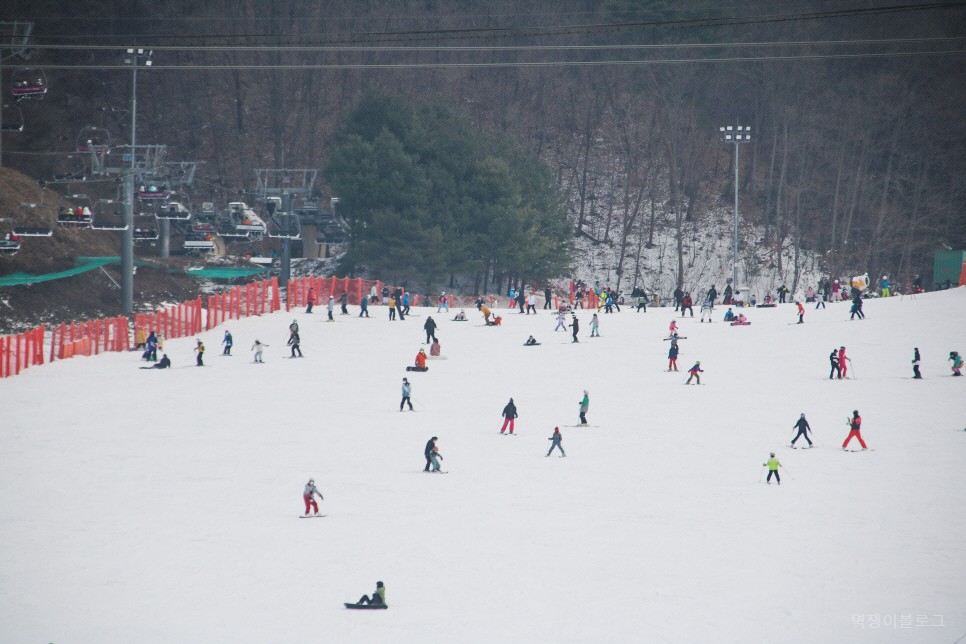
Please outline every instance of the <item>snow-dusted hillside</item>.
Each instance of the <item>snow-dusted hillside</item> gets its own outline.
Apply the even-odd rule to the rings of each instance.
[[[948,292],[867,302],[865,321],[849,322],[847,303],[807,312],[805,325],[794,325],[793,305],[749,311],[750,327],[708,324],[684,320],[680,374],[665,372],[670,308],[601,316],[601,338],[589,340],[589,314],[580,311],[581,342],[573,345],[545,311],[534,317],[505,312],[503,326],[484,328],[474,309],[463,324],[424,308],[404,322],[388,322],[385,307],[373,307],[371,319],[283,313],[235,322],[201,336],[209,348],[204,369],[191,366],[193,338],[167,342],[174,369],[141,372],[137,353],[73,359],[36,368],[0,383],[0,642],[165,642],[555,643],[620,642],[954,642],[966,634],[966,515],[961,509],[966,480],[966,378],[949,377],[948,352],[965,349],[966,288]],[[429,373],[405,373],[424,338],[421,325],[433,313],[446,360],[432,361]],[[846,416],[860,410],[872,452],[842,452]],[[386,582],[389,611],[347,611],[342,604],[372,592],[377,579]],[[325,496],[322,520],[302,520],[302,486],[313,476]],[[856,379],[829,381],[827,354],[846,345]],[[812,426],[817,449],[790,450],[791,426],[804,411]],[[438,435],[445,475],[423,473],[423,446]],[[785,464],[781,486],[762,484],[758,478],[770,450]],[[499,436],[500,412],[511,396],[518,406],[517,437]],[[304,359],[285,360],[288,325],[294,316],[300,324]],[[416,412],[398,412],[401,377],[411,379]],[[556,425],[562,428],[567,458],[544,457]],[[573,427],[583,389],[590,390],[589,428]],[[686,370],[697,359],[705,370],[701,386],[683,386]],[[250,363],[253,339],[270,344],[264,366]],[[922,350],[924,381],[910,380],[913,347]],[[233,357],[219,357],[224,327],[236,337]],[[532,333],[543,345],[521,346]]]

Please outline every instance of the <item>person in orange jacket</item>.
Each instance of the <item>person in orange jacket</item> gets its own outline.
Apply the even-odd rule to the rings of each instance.
[[[847,449],[847,446],[853,437],[857,438],[863,450],[868,450],[867,446],[862,437],[860,432],[862,420],[857,410],[853,410],[853,417],[846,422],[850,427],[850,432],[842,446],[843,450]]]
[[[416,356],[415,361],[415,366],[408,367],[407,370],[412,371],[428,371],[428,367],[426,365],[427,357],[426,353],[424,349],[420,349]]]

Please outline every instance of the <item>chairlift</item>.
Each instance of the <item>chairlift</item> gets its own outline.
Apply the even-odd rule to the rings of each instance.
[[[167,200],[169,193],[167,186],[150,183],[140,185],[136,195],[140,201],[162,202]]]
[[[294,213],[286,213],[276,212],[270,216],[267,227],[267,235],[271,238],[296,240],[301,239],[301,225],[299,216]]]
[[[21,242],[17,239],[13,237],[9,234],[4,238],[0,238],[0,255],[9,257],[14,255],[21,249]]]
[[[151,242],[156,241],[159,237],[159,228],[156,219],[153,214],[140,214],[134,217],[134,225],[133,238],[135,242]]]
[[[212,235],[194,234],[190,234],[184,239],[183,247],[185,251],[194,254],[207,254],[215,251],[216,245]]]
[[[11,232],[18,237],[52,237],[52,228],[50,227],[51,217],[50,209],[42,204],[32,203],[21,203],[18,207],[17,215]]]
[[[244,202],[230,202],[225,213],[216,219],[217,235],[227,238],[245,238],[251,240],[258,239],[266,230],[265,222]]]
[[[191,225],[191,230],[196,233],[212,233],[216,231],[216,216],[213,202],[202,202],[201,211],[194,213]]]
[[[95,230],[116,231],[123,231],[128,229],[123,210],[123,203],[117,200],[109,199],[100,199],[94,205],[92,210],[93,214],[91,224],[91,228]]]
[[[80,129],[76,142],[75,150],[80,153],[87,153],[104,154],[111,148],[111,137],[110,133],[107,129],[94,126],[86,126]]]
[[[90,227],[93,216],[90,198],[84,194],[71,194],[64,197],[72,204],[67,207],[62,207],[58,213],[57,220],[59,225],[67,227]]]
[[[14,103],[12,104],[3,104],[2,109],[2,131],[7,132],[22,132],[24,128],[24,119],[22,111],[19,106]]]
[[[48,87],[46,75],[42,69],[36,68],[21,68],[14,70],[11,90],[12,94],[18,101],[28,99],[42,99],[47,92]]]
[[[88,172],[88,168],[86,160],[80,156],[72,155],[66,155],[55,160],[52,175],[53,182],[62,182],[66,183],[75,182],[81,182],[86,180]]]
[[[170,192],[166,201],[161,204],[156,214],[157,219],[180,221],[186,221],[190,219],[192,214],[189,201],[186,194],[175,192]]]

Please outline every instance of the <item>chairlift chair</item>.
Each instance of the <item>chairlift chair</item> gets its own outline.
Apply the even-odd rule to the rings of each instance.
[[[50,227],[51,217],[50,209],[42,204],[30,203],[21,203],[18,207],[17,215],[11,232],[19,237],[52,237],[52,228]]]
[[[170,192],[167,198],[160,206],[155,216],[160,220],[186,221],[191,219],[191,208],[186,193]]]
[[[110,133],[107,129],[94,126],[86,126],[80,129],[76,142],[75,150],[80,153],[87,153],[104,154],[111,148],[111,137]]]
[[[18,101],[28,99],[42,99],[47,92],[48,87],[46,75],[42,69],[36,68],[23,68],[14,70],[12,81],[11,93]]]
[[[301,225],[299,216],[294,213],[284,213],[276,212],[270,216],[267,228],[267,235],[271,238],[296,240],[301,239]]]
[[[14,103],[12,104],[3,104],[2,109],[2,131],[7,132],[22,132],[24,128],[24,119],[22,111],[19,106]]]
[[[156,241],[159,237],[159,228],[156,219],[153,214],[147,214],[143,213],[135,216],[133,238],[135,242],[151,242]]]
[[[114,231],[123,231],[128,229],[128,225],[125,221],[122,202],[111,199],[100,199],[95,204],[92,210],[93,214],[91,224],[91,228],[95,230]]]
[[[252,240],[260,238],[266,231],[265,223],[245,202],[229,202],[227,211],[216,220],[217,231],[218,235],[227,238],[246,238]]]
[[[21,249],[21,243],[18,239],[4,238],[0,238],[0,255],[9,257],[14,255]]]
[[[89,227],[93,218],[92,205],[90,198],[84,194],[70,194],[63,197],[72,204],[66,208],[62,208],[58,214],[57,219],[58,225],[69,227]]]
[[[168,193],[167,186],[154,184],[145,184],[140,186],[136,196],[141,201],[162,202],[168,200]]]

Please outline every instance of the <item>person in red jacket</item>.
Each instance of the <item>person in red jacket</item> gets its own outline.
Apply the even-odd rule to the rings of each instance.
[[[693,301],[689,293],[685,293],[680,305],[682,316],[683,318],[686,309],[690,312],[692,318],[694,317],[693,308]]]
[[[853,416],[847,423],[850,427],[850,432],[842,446],[844,451],[853,437],[857,438],[863,450],[869,449],[863,439],[860,432],[862,421],[858,411],[854,409]]]
[[[415,359],[416,367],[421,370],[425,370],[427,369],[426,365],[427,357],[426,353],[424,349],[420,349]]]
[[[798,310],[799,319],[797,324],[803,324],[805,311],[804,307],[801,301],[796,301],[797,306]]]
[[[689,368],[689,377],[685,384],[690,384],[692,379],[697,379],[696,385],[700,385],[700,373],[703,373],[703,371],[700,367],[700,361],[696,361],[696,362],[690,370]]]
[[[846,348],[842,345],[839,350],[838,357],[838,361],[839,367],[841,371],[841,378],[846,378],[847,370],[847,361],[851,361],[846,355]]]

